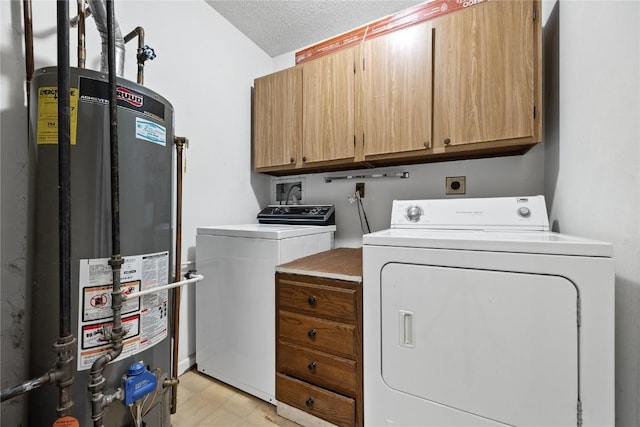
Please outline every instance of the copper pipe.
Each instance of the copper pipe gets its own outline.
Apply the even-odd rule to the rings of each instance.
[[[137,63],[137,84],[144,84],[144,62],[148,59],[144,56],[143,52],[145,35],[143,27],[138,26],[124,37],[124,42],[126,43],[133,39],[134,37],[138,36]]]
[[[77,48],[78,54],[78,68],[85,68],[86,56],[85,28],[85,0],[78,0],[77,3],[78,11],[77,9],[78,16],[77,14],[78,34],[77,33],[78,44]]]
[[[175,274],[174,281],[178,283],[181,279],[181,249],[182,227],[182,174],[183,160],[182,158],[184,146],[188,144],[188,140],[184,137],[174,137],[174,142],[176,146],[177,158],[176,162],[177,170],[176,199],[176,237],[175,260]],[[178,374],[180,313],[181,293],[180,286],[174,289],[173,314],[174,319],[173,338],[173,359],[172,368],[173,380],[177,380]],[[177,382],[172,387],[171,414],[175,414],[177,409]]]

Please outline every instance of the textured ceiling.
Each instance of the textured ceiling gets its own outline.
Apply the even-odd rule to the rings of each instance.
[[[422,0],[205,0],[208,4],[216,10],[233,25],[272,57],[303,48],[355,28],[416,4],[425,2]]]

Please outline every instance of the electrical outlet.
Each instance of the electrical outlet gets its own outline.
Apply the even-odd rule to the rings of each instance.
[[[458,194],[466,194],[466,176],[458,176],[456,177],[446,177],[446,185],[445,189],[447,195]]]
[[[359,193],[361,199],[365,197],[365,183],[356,183],[355,190],[356,193]]]

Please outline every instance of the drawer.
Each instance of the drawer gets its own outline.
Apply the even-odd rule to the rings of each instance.
[[[276,399],[279,401],[304,411],[339,426],[355,426],[355,400],[312,385],[307,383],[281,374],[276,374]]]
[[[357,334],[356,326],[328,320],[306,316],[301,314],[280,310],[278,317],[278,325],[279,337],[289,341],[319,350],[334,354],[342,355],[348,358],[355,358],[357,349]]]
[[[279,341],[277,351],[277,371],[344,394],[354,397],[356,393],[357,371],[357,361],[343,358],[285,342]]]
[[[278,280],[278,294],[280,307],[302,312],[311,315],[317,315],[325,317],[330,317],[340,320],[351,321],[356,322],[356,289],[343,288],[283,279]]]

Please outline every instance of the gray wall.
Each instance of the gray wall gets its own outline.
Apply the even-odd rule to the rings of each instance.
[[[550,13],[545,30],[546,87],[545,92],[545,193],[550,210],[550,219],[556,231],[613,242],[616,271],[616,426],[640,426],[639,398],[640,394],[640,169],[640,1],[562,1],[548,2]]]

